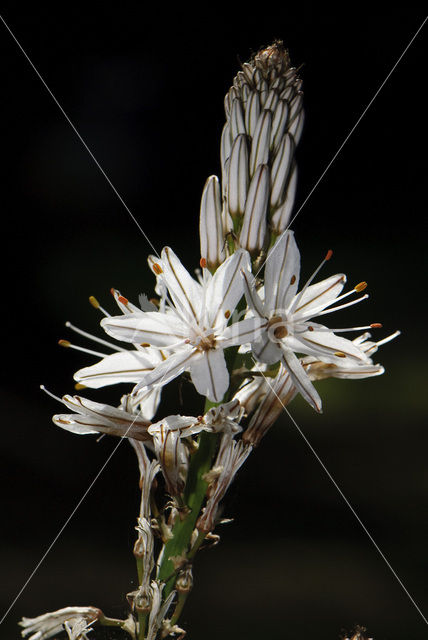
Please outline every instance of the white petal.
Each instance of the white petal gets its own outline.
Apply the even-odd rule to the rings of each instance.
[[[297,290],[300,272],[300,255],[292,231],[285,231],[278,239],[275,244],[270,250],[266,259],[265,276],[265,308],[272,312],[283,312],[288,306],[289,301],[295,294]]]
[[[200,240],[201,256],[206,259],[209,267],[214,268],[218,266],[225,258],[224,247],[224,241],[222,219],[222,208],[220,188],[219,182],[217,176],[210,176],[205,184],[201,200],[200,215]]]
[[[306,331],[294,336],[285,338],[285,341],[290,344],[294,343],[293,350],[307,354],[317,356],[340,365],[343,358],[338,353],[367,363],[371,361],[361,349],[350,340],[337,336],[331,331],[327,329],[324,331],[315,330],[311,331]]]
[[[184,267],[172,249],[165,247],[162,252],[162,257],[164,269],[164,280],[167,286],[172,299],[176,307],[186,315],[187,319],[192,320],[197,320],[199,316],[202,299],[202,286],[192,278],[189,273]]]
[[[233,312],[244,293],[244,286],[242,274],[242,270],[251,271],[251,260],[248,252],[243,249],[239,249],[222,264],[216,271],[206,290],[206,304],[209,305],[209,322],[211,327],[222,326],[226,325],[230,316]]]
[[[316,309],[319,311],[333,303],[342,290],[346,281],[346,276],[343,274],[337,274],[322,281],[307,287],[302,296],[298,294],[293,301],[291,307],[293,311],[295,319],[309,318],[313,315],[312,311]]]
[[[84,418],[83,416],[76,414],[57,414],[52,417],[52,422],[63,429],[73,433],[81,435],[97,434],[100,432],[95,427],[99,427],[99,422],[92,418],[88,417]]]
[[[228,388],[229,384],[229,375],[222,349],[210,349],[192,359],[190,369],[192,380],[198,393],[206,397],[212,402],[220,402]]]
[[[264,310],[263,303],[258,294],[255,287],[255,278],[249,273],[243,272],[244,287],[244,291],[248,306],[254,312],[258,315],[262,317],[264,316]]]
[[[151,372],[144,376],[142,380],[137,384],[132,394],[134,394],[140,389],[149,389],[155,387],[163,386],[179,375],[184,371],[189,368],[192,359],[197,352],[194,348],[186,345],[176,353],[171,355]]]
[[[187,332],[186,327],[180,319],[172,312],[165,313],[155,312],[141,312],[138,314],[133,314],[126,316],[117,316],[109,318],[105,318],[100,322],[107,334],[121,340],[135,344],[145,344],[163,347],[176,344],[187,336]]]
[[[265,328],[267,325],[267,320],[262,317],[254,317],[252,318],[247,318],[241,321],[233,323],[224,329],[222,335],[222,347],[226,348],[230,346],[242,344],[256,340],[265,333],[266,333]]]
[[[161,387],[148,390],[141,390],[132,395],[132,404],[134,412],[139,406],[139,411],[142,417],[150,421],[156,413],[160,403],[161,397]]]
[[[317,412],[321,412],[322,404],[320,397],[315,388],[312,384],[301,363],[294,353],[288,349],[283,349],[283,362],[285,367],[289,373],[294,384],[298,390],[307,401]]]
[[[260,362],[267,364],[274,364],[282,359],[282,350],[279,345],[271,341],[267,332],[265,331],[254,341],[252,343],[251,347],[255,358]]]
[[[152,370],[161,360],[158,350],[148,349],[144,351],[125,351],[112,354],[104,358],[94,365],[87,367],[81,369],[74,374],[74,380],[91,388],[100,388],[111,384],[122,383],[137,383],[141,378],[141,376]]]

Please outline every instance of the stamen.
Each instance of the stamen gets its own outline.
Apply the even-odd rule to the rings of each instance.
[[[329,331],[336,333],[352,331],[363,331],[367,329],[374,328],[380,328],[383,326],[379,323],[376,323],[365,326],[353,327],[345,328],[341,328],[329,329]]]
[[[111,316],[100,304],[97,299],[93,296],[89,296],[89,301],[92,306],[96,309],[98,309],[107,317],[111,317]]]
[[[325,257],[307,281],[302,289],[298,295],[291,309],[291,312],[294,312],[297,308],[301,300],[303,295],[311,283],[317,275],[323,266],[331,257],[333,253],[332,250],[329,250]],[[293,284],[293,282],[290,283]]]
[[[351,306],[360,302],[363,300],[367,299],[370,295],[366,294],[356,300],[355,300],[336,307],[326,309],[323,311],[317,312],[317,310],[314,310],[311,314],[312,317],[319,316],[332,312]],[[337,301],[349,294],[343,294],[345,295],[338,298],[335,300]],[[324,307],[318,307],[322,309]]]
[[[41,384],[40,387],[41,390],[54,399],[59,402],[62,403],[62,399],[54,394],[48,390],[47,390],[45,386]]]
[[[118,346],[108,341],[102,339],[96,336],[82,330],[67,321],[65,324],[66,327],[79,334],[89,339],[109,347],[116,351],[128,351],[128,349]]]
[[[394,339],[400,335],[402,333],[399,331],[397,331],[392,334],[381,340],[376,343],[379,346],[384,344]]]
[[[200,261],[200,265],[202,269],[205,269],[207,266],[207,260],[205,258],[201,257]]]
[[[80,391],[78,390],[86,389],[87,387],[87,386],[80,383],[76,383],[74,386],[75,390]]]
[[[118,297],[118,301],[124,305],[127,306],[129,302],[129,300],[123,296],[121,295],[119,296]]]
[[[225,318],[228,319],[229,319],[231,314],[230,310],[226,310],[224,314]]]
[[[335,356],[343,358],[346,358],[346,355],[342,352],[338,351],[334,353]]]
[[[109,354],[105,354],[88,349],[75,345],[66,340],[61,339],[58,342],[59,345],[64,347],[73,349],[87,353],[91,355],[95,355],[95,356],[104,358]]]

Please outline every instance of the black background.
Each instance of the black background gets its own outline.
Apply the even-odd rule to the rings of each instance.
[[[306,122],[298,152],[299,178],[297,204],[302,203],[424,19],[416,10],[378,12],[375,5],[357,5],[354,13],[268,2],[255,8],[231,3],[190,10],[188,6],[121,4],[111,9],[94,3],[79,7],[6,9],[2,15],[157,249],[170,244],[190,269],[199,261],[197,230],[200,194],[207,175],[219,172],[219,138],[223,123],[222,100],[241,61],[275,38],[283,38],[295,65],[303,64]],[[62,409],[38,389],[40,382],[59,395],[73,391],[72,373],[94,358],[55,346],[58,338],[68,337],[64,320],[96,333],[99,316],[86,302],[92,293],[113,313],[112,285],[135,302],[140,291],[152,295],[153,279],[145,263],[150,248],[4,27],[0,23],[2,71],[2,198],[3,351],[1,468],[2,540],[1,611],[9,606],[115,446],[116,441],[80,438],[54,428],[49,417]],[[424,43],[423,29],[293,224],[302,254],[304,279],[331,247],[335,254],[323,275],[344,270],[351,284],[368,280],[370,300],[330,319],[330,327],[383,322],[380,338],[400,327],[403,336],[380,351],[378,359],[388,370],[383,377],[357,382],[334,380],[319,384],[325,411],[320,417],[298,399],[290,411],[420,607],[428,615],[426,583],[427,556],[427,433],[423,418],[426,401],[423,303],[426,296],[422,276],[426,246],[426,121]],[[182,619],[191,639],[273,638],[330,639],[357,623],[367,626],[375,640],[421,639],[427,637],[426,625],[289,419],[284,415],[240,473],[225,503],[225,515],[233,515],[236,522],[223,528],[221,545],[197,558],[194,589]],[[95,605],[114,617],[124,614],[126,593],[136,586],[132,550],[138,501],[136,466],[132,449],[123,442],[0,627],[0,637],[18,638],[17,619],[70,605]],[[199,406],[179,407],[177,386],[171,385],[161,414],[200,412]],[[87,394],[116,404],[120,394],[113,389]],[[108,637],[99,629],[93,638]]]

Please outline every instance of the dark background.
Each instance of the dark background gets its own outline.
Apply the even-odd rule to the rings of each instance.
[[[157,249],[169,243],[192,269],[199,260],[197,231],[200,194],[207,175],[219,172],[219,138],[223,123],[222,100],[241,61],[274,38],[283,38],[295,65],[303,64],[306,122],[298,152],[299,178],[297,205],[305,198],[424,19],[416,10],[384,12],[358,4],[354,13],[268,2],[255,8],[231,3],[198,9],[122,3],[112,9],[101,5],[64,6],[56,13],[46,7],[4,9],[4,18]],[[140,291],[152,295],[153,279],[146,264],[148,245],[4,27],[0,24],[2,96],[2,222],[3,330],[1,475],[2,532],[0,600],[4,613],[117,443],[73,436],[54,427],[49,417],[63,409],[39,390],[40,382],[59,395],[73,391],[72,373],[94,358],[55,346],[58,338],[69,338],[65,320],[96,333],[99,316],[86,301],[92,293],[113,313],[112,285],[135,302]],[[320,417],[298,399],[290,411],[426,616],[428,612],[426,582],[427,492],[426,372],[423,305],[426,295],[422,273],[426,248],[426,109],[425,30],[420,33],[294,224],[306,277],[331,247],[335,255],[323,274],[345,271],[351,284],[367,279],[371,300],[331,318],[330,327],[383,322],[380,338],[400,327],[403,336],[382,348],[376,359],[388,369],[383,377],[357,382],[333,380],[319,384],[325,411]],[[221,546],[197,558],[194,590],[182,619],[191,640],[283,638],[330,640],[357,623],[367,626],[375,640],[426,639],[426,625],[287,416],[283,416],[239,475],[225,503],[225,515],[233,515],[236,522],[223,528]],[[114,617],[124,614],[125,594],[136,586],[132,550],[138,501],[136,465],[131,447],[123,443],[2,624],[1,638],[18,638],[17,619],[70,605],[95,605]],[[180,411],[177,387],[172,384],[162,414]],[[114,389],[87,394],[116,404],[120,394]],[[200,411],[189,405],[182,412]],[[93,638],[106,638],[102,629]]]

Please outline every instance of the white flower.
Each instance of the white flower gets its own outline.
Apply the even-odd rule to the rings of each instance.
[[[151,440],[148,431],[149,421],[137,414],[131,413],[121,408],[95,402],[79,396],[66,395],[61,399],[54,396],[48,392],[53,397],[64,404],[68,408],[74,412],[73,414],[58,414],[53,416],[52,420],[58,426],[70,432],[82,435],[105,433],[110,435],[144,441]]]
[[[370,357],[368,362],[357,362],[346,358],[335,364],[323,362],[314,357],[308,356],[301,361],[304,366],[307,373],[311,380],[318,380],[331,377],[342,379],[360,379],[382,375],[384,372],[384,367],[379,364],[374,364]],[[397,331],[386,338],[376,342],[369,340],[371,334],[367,332],[356,338],[352,342],[356,345],[368,356],[370,356],[377,351],[378,347],[394,339],[401,334]]]
[[[122,317],[104,318],[101,323],[107,333],[121,340],[134,343],[141,343],[168,349],[172,354],[152,371],[144,375],[136,388],[149,390],[166,384],[186,370],[190,371],[191,378],[198,392],[214,402],[220,402],[229,386],[229,375],[223,352],[225,348],[251,341],[266,321],[255,318],[246,319],[227,326],[230,318],[243,293],[242,272],[250,271],[250,256],[245,250],[238,250],[219,267],[213,276],[204,268],[203,285],[193,279],[170,248],[164,248],[161,260],[153,264],[153,270],[166,286],[171,299],[165,313],[153,312],[141,312]]]
[[[268,254],[265,267],[264,300],[260,298],[256,290],[254,279],[244,273],[247,301],[255,316],[269,320],[266,328],[256,340],[252,342],[252,351],[258,361],[269,364],[282,361],[289,373],[297,389],[317,411],[321,411],[321,400],[296,354],[300,353],[312,356],[324,362],[342,366],[346,358],[350,365],[369,364],[370,359],[359,345],[334,334],[338,331],[347,331],[355,329],[332,330],[322,325],[312,322],[311,318],[334,311],[359,301],[367,296],[352,302],[329,309],[331,305],[352,293],[361,291],[366,286],[363,282],[350,292],[338,297],[346,281],[346,276],[342,274],[332,276],[314,285],[310,284],[318,270],[314,274],[299,293],[297,293],[300,269],[300,256],[292,231],[286,231],[279,238]]]
[[[63,625],[68,622],[71,626],[77,622],[84,621],[85,625],[82,630],[86,629],[103,615],[101,610],[94,607],[67,607],[62,609],[44,614],[34,618],[29,618],[23,617],[19,624],[23,629],[20,634],[24,637],[30,636],[28,640],[44,640],[53,636],[63,631]]]

